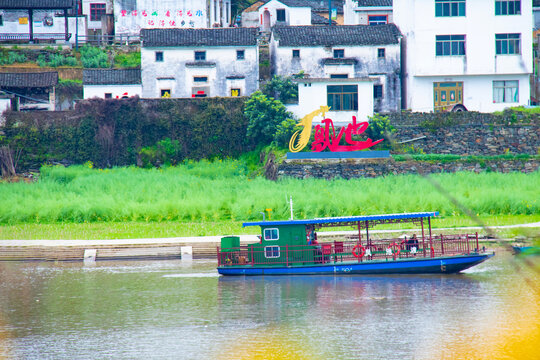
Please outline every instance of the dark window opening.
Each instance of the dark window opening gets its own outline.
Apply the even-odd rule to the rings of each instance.
[[[196,82],[206,82],[208,81],[208,77],[206,76],[195,76],[193,81]]]
[[[377,55],[379,59],[381,58],[385,58],[385,48],[379,48],[377,51]]]
[[[331,78],[339,79],[348,78],[348,74],[331,74],[330,77]]]
[[[368,18],[368,25],[372,25],[387,24],[388,22],[388,16],[386,15],[369,15]]]
[[[336,58],[344,58],[344,49],[334,49],[333,52],[333,57]]]
[[[276,21],[281,22],[285,22],[286,20],[286,18],[285,9],[277,9],[276,12]]]
[[[112,97],[112,93],[105,93],[104,96],[105,99],[111,99]]]
[[[237,60],[244,60],[245,58],[245,51],[243,50],[237,50],[236,52],[236,56]]]
[[[292,57],[295,58],[300,58],[300,50],[298,49],[293,49],[292,52]]]
[[[155,61],[158,62],[163,62],[164,57],[163,56],[163,52],[161,51],[156,51],[155,54]]]
[[[520,46],[520,42],[521,34],[495,34],[496,44],[496,55],[521,54]]]
[[[383,85],[374,85],[374,99],[381,99],[383,96]]]
[[[170,98],[171,96],[171,90],[169,89],[161,89],[160,94],[162,98]]]
[[[435,0],[435,17],[449,17],[466,16],[466,0]]]
[[[195,60],[198,61],[205,61],[206,59],[206,51],[195,51]]]
[[[495,15],[517,15],[521,14],[521,1],[506,0],[504,1],[495,1]]]

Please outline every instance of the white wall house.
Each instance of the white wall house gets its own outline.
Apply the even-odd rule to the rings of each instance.
[[[117,35],[138,35],[141,29],[198,28],[223,27],[229,27],[231,23],[231,0],[114,0],[115,31]]]
[[[343,7],[344,25],[372,25],[393,23],[393,19],[392,0],[345,0],[345,3]]]
[[[248,96],[258,89],[259,70],[257,36],[258,31],[254,28],[216,28],[212,29],[146,29],[141,32],[142,40],[141,57],[143,97],[148,98],[171,97],[175,98],[196,97],[239,96]]]
[[[82,5],[80,0],[79,1],[79,6],[83,5],[82,6],[82,14],[86,15],[88,20],[87,24],[88,30],[92,33],[97,34],[101,34],[103,29],[102,18],[105,15],[113,13],[113,0],[82,0]]]
[[[93,98],[114,99],[119,99],[142,95],[141,74],[141,69],[83,69],[83,99]]]
[[[394,21],[399,27],[405,39],[404,62],[404,87],[402,94],[404,102],[403,107],[416,111],[444,111],[465,109],[485,112],[499,111],[507,107],[528,104],[530,94],[529,75],[532,71],[532,1],[423,0],[394,0]]]
[[[66,36],[68,41],[74,44],[75,40],[76,19],[75,14],[75,0],[58,0],[54,1],[40,0],[12,1],[14,0],[0,0],[0,40],[6,41],[15,40],[31,41],[30,36],[34,42],[41,42],[45,41],[49,42],[66,43]],[[79,17],[79,31],[86,32],[86,22],[84,17]]]
[[[301,0],[270,0],[263,4],[254,6],[247,9],[242,15],[242,27],[259,27],[261,31],[269,31],[272,26],[279,25],[312,25],[312,9],[308,2]]]
[[[352,122],[353,116],[357,117],[357,122],[368,121],[368,116],[373,116],[373,83],[372,79],[366,78],[350,78],[340,79],[318,78],[310,78],[306,79],[298,79],[298,104],[286,104],[287,110],[291,112],[300,119],[306,115],[320,108],[320,106],[330,106],[331,110],[324,116],[331,119],[335,125],[342,126]],[[319,123],[313,123],[314,126]]]
[[[371,106],[370,112],[384,112],[399,111],[401,99],[400,68],[400,42],[401,36],[396,26],[392,24],[373,26],[362,25],[352,26],[299,26],[279,27],[273,28],[270,45],[272,71],[273,75],[288,76],[303,73],[305,78],[326,79],[369,79],[373,82],[368,93],[357,93],[361,97],[369,97]]]

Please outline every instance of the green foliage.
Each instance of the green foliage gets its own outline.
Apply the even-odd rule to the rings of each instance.
[[[27,61],[27,57],[24,53],[9,51],[6,56],[5,51],[0,58],[0,65],[10,65],[14,63],[23,63]]]
[[[298,84],[293,82],[293,78],[275,75],[272,79],[262,87],[262,91],[266,96],[275,98],[285,104],[288,103],[293,103],[298,101]],[[303,77],[303,72],[301,75],[296,77]]]
[[[246,101],[244,113],[248,121],[247,134],[248,139],[257,144],[270,144],[275,138],[278,126],[285,122],[293,117],[292,113],[287,112],[286,107],[279,101],[267,96],[259,91],[257,91]]]
[[[296,126],[297,121],[288,117],[287,119],[283,121],[276,127],[276,131],[274,137],[274,143],[278,146],[284,148],[288,148],[290,140],[294,132],[298,130]]]
[[[69,56],[65,56],[61,54],[57,54],[53,53],[54,54],[46,54],[48,55],[43,54],[38,56],[37,62],[40,67],[55,67],[64,66],[75,67],[79,66],[79,63],[75,57]]]
[[[159,141],[156,145],[142,148],[139,152],[143,166],[148,168],[149,167],[158,167],[162,165],[166,165],[168,166],[177,164],[180,158],[181,154],[180,144],[178,140],[171,140],[170,138],[166,138]]]
[[[86,46],[80,47],[81,61],[84,68],[106,68],[110,67],[108,55],[106,51],[98,47]]]
[[[184,158],[197,159],[234,157],[251,148],[245,143],[247,122],[243,114],[244,98],[173,99],[152,101],[131,98],[119,100],[92,99],[79,102],[74,112],[65,113],[57,112],[40,117],[38,122],[33,113],[14,112],[7,115],[6,123],[2,130],[5,134],[0,145],[9,145],[14,149],[21,149],[21,155],[18,165],[18,170],[38,169],[43,163],[60,162],[70,164],[81,164],[90,160],[99,167],[119,166],[140,164],[142,154],[147,157],[148,163],[158,164],[181,162]],[[66,82],[61,87],[74,87],[79,84]],[[149,153],[153,146],[156,150],[155,154]],[[144,152],[140,153],[142,148],[149,148]]]
[[[391,124],[388,116],[383,116],[377,113],[376,112],[373,116],[369,117],[369,125],[365,132],[368,137],[375,141],[381,139],[386,140],[378,144],[377,148],[390,148],[393,141],[392,136],[396,131],[396,130]]]
[[[114,67],[117,68],[136,68],[140,67],[141,63],[141,55],[140,51],[136,51],[138,52],[120,53],[116,54],[114,58]]]
[[[463,215],[462,211],[426,179],[417,175],[392,175],[378,178],[344,179],[282,179],[276,182],[260,178],[248,178],[246,164],[237,160],[213,161],[187,161],[178,166],[155,169],[143,169],[132,167],[105,169],[98,169],[87,166],[48,166],[42,168],[39,181],[32,183],[0,183],[0,224],[41,223],[113,222],[222,221],[226,219],[236,221],[260,219],[260,211],[272,208],[272,219],[289,219],[289,206],[283,195],[289,194],[294,198],[295,218],[376,214],[424,211],[439,211],[443,217]],[[540,181],[540,171],[528,174],[518,173],[470,173],[436,174],[429,177],[475,214],[482,216],[529,215],[540,216],[540,193],[537,185]],[[505,192],[500,189],[512,189]]]

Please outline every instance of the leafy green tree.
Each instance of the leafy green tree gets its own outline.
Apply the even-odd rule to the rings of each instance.
[[[298,96],[298,84],[293,81],[293,79],[303,77],[303,73],[292,77],[287,77],[275,75],[271,80],[262,87],[262,92],[266,95],[274,98],[281,101],[283,103],[292,103],[297,102]]]
[[[368,137],[375,141],[383,138],[386,140],[381,143],[377,144],[384,148],[390,148],[393,141],[393,134],[397,131],[391,124],[388,116],[383,116],[377,113],[373,113],[375,114],[369,118],[369,125],[365,132]]]
[[[247,135],[248,139],[259,144],[269,144],[273,141],[279,126],[288,119],[292,119],[293,116],[280,101],[267,96],[259,91],[257,91],[251,95],[250,99],[246,101],[244,113],[248,120]]]

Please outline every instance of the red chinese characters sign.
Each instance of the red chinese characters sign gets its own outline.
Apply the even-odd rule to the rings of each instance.
[[[333,121],[323,115],[330,109],[326,106],[321,106],[320,109],[306,115],[296,126],[302,126],[305,128],[294,133],[289,142],[289,148],[291,152],[300,152],[307,144],[311,135],[313,118],[322,113],[322,125],[316,125],[314,129],[314,140],[311,146],[313,152],[320,152],[328,149],[332,152],[343,152],[363,150],[371,147],[383,141],[383,139],[374,141],[369,138],[362,141],[353,140],[353,135],[362,135],[369,126],[369,122],[358,122],[354,115],[351,122],[346,127],[342,127],[336,136]],[[347,145],[340,145],[344,134]]]

